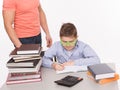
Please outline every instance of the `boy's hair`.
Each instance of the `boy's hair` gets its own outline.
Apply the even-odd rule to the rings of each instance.
[[[60,37],[64,36],[67,37],[77,37],[77,31],[75,26],[73,25],[75,24],[69,23],[64,23],[61,28],[60,31]]]

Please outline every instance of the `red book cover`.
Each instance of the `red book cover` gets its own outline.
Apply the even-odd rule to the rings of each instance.
[[[41,81],[41,69],[39,69],[39,72],[34,73],[36,72],[30,73],[32,72],[24,73],[9,73],[7,78],[6,83],[7,85],[12,84],[18,84],[22,83],[35,82]]]
[[[41,72],[40,71],[36,73],[9,73],[8,76],[8,80],[20,80],[25,79],[38,78],[41,76]]]
[[[38,82],[42,80],[40,76],[39,78],[33,78],[29,79],[17,80],[9,80],[7,79],[6,83],[7,85],[14,84],[18,84],[27,83],[34,82]]]

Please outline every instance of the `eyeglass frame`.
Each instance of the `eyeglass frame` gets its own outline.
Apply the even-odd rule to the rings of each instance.
[[[75,46],[75,45],[77,41],[77,39],[76,39],[73,41],[65,41],[65,42],[60,39],[60,43],[64,46]]]

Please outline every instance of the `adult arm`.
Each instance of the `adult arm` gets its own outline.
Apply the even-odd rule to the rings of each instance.
[[[21,46],[21,43],[18,38],[13,27],[14,19],[15,15],[15,11],[13,10],[7,10],[9,11],[5,10],[5,12],[3,9],[3,17],[5,29],[8,35],[12,42],[17,48]]]
[[[40,3],[38,9],[39,10],[40,18],[40,24],[46,35],[47,45],[47,47],[50,47],[52,44],[52,39],[50,35],[47,23],[46,16],[42,8],[41,7]]]

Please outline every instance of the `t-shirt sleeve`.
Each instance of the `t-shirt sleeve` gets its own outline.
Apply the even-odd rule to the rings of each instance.
[[[15,5],[16,7],[15,3],[15,0],[3,0],[3,10],[15,10]]]

